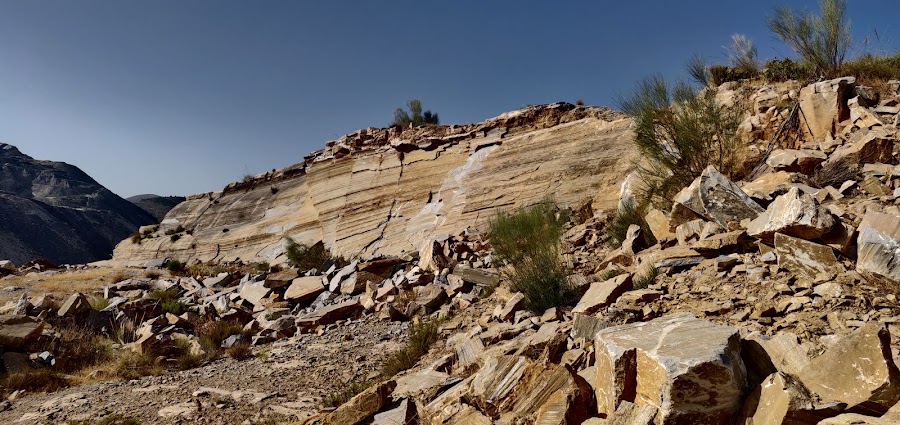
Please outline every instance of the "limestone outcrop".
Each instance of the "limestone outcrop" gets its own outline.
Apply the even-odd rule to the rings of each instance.
[[[328,144],[326,148],[308,155],[303,162],[261,175],[251,181],[230,184],[221,192],[193,195],[170,211],[157,230],[138,244],[126,239],[115,248],[114,260],[138,266],[149,260],[167,257],[183,260],[275,260],[283,253],[286,236],[309,245],[321,240],[332,252],[349,257],[374,253],[391,254],[418,251],[426,238],[442,234],[455,234],[469,226],[480,226],[498,210],[533,203],[552,193],[556,202],[576,208],[589,203],[596,210],[613,208],[618,200],[617,187],[632,165],[634,154],[628,142],[630,121],[621,114],[605,109],[560,103],[522,109],[473,125],[424,127],[413,129],[365,129]],[[184,230],[175,241],[164,233],[180,227]]]

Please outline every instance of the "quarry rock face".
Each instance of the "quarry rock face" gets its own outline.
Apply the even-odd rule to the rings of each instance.
[[[147,212],[111,192],[75,166],[59,162],[36,160],[22,153],[12,145],[0,143],[0,242],[0,258],[21,264],[41,257],[55,263],[82,263],[108,259],[113,246],[141,226],[153,223],[155,219]]]
[[[426,127],[401,131],[397,128],[363,130],[328,144],[327,148],[309,155],[304,162],[260,176],[251,182],[234,183],[221,192],[193,195],[170,211],[163,223],[192,230],[174,241],[159,232],[137,245],[126,239],[117,246],[113,259],[136,266],[164,256],[184,260],[275,260],[284,250],[285,236],[310,245],[321,240],[335,254],[354,256],[374,253],[395,254],[418,251],[426,239],[437,234],[454,234],[469,226],[481,226],[500,208],[511,208],[537,202],[552,192],[556,202],[576,208],[591,203],[595,210],[614,208],[621,179],[631,167],[630,120],[607,109],[578,107],[568,104],[551,104],[510,112],[480,124],[448,127]],[[409,149],[398,150],[390,141],[397,139],[410,140]]]

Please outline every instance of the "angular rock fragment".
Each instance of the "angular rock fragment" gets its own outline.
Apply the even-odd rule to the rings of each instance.
[[[848,409],[853,412],[881,415],[900,401],[900,372],[894,362],[890,346],[890,334],[885,325],[870,323],[841,339],[829,347],[825,353],[813,359],[797,374],[801,382],[812,392],[825,400],[846,403]]]
[[[777,149],[772,151],[765,163],[777,171],[785,171],[800,172],[810,175],[818,165],[827,159],[827,155],[822,151],[806,149],[797,150],[791,149]]]
[[[824,419],[834,416],[840,412],[844,406],[835,402],[826,403],[818,401],[803,385],[790,375],[775,373],[765,379],[746,400],[742,417],[738,423],[750,425],[759,424],[815,424]]]
[[[359,394],[340,406],[326,417],[325,423],[329,425],[355,425],[377,413],[390,402],[391,395],[397,383],[391,379],[371,387]]]
[[[499,405],[505,401],[523,377],[526,369],[530,363],[524,356],[501,356],[488,358],[485,363],[472,380],[470,394],[477,406],[491,417],[499,416],[500,412]]]
[[[842,269],[830,247],[777,233],[775,237],[775,251],[778,258],[778,266],[811,280],[820,274],[838,274]]]
[[[827,209],[820,206],[818,202],[813,196],[806,194],[801,194],[798,188],[792,188],[785,194],[777,197],[768,207],[765,212],[761,213],[758,217],[751,221],[746,232],[751,236],[770,241],[774,238],[774,233],[780,233],[808,240],[817,238],[831,230],[835,223],[831,214]]]
[[[0,317],[0,349],[17,349],[35,340],[40,336],[44,326],[42,321],[31,317],[20,315],[5,315]]]
[[[303,303],[314,299],[325,291],[322,276],[309,276],[307,277],[303,277],[295,278],[285,292],[285,300],[286,300],[298,303]]]
[[[58,317],[66,317],[77,318],[82,317],[88,313],[91,309],[91,307],[87,297],[80,293],[75,293],[68,297],[57,312]]]
[[[856,269],[861,272],[872,273],[900,281],[900,217],[892,215],[874,212],[867,212],[863,218],[859,228],[859,234],[857,240],[857,258]]]
[[[575,307],[572,313],[588,314],[592,314],[607,306],[613,304],[620,295],[632,288],[632,274],[625,273],[602,282],[593,282],[590,286],[588,290]]]
[[[746,374],[740,354],[740,337],[737,329],[698,319],[689,314],[677,314],[649,321],[607,328],[598,332],[595,341],[595,351],[597,358],[597,389],[598,413],[612,415],[620,401],[632,402],[639,406],[649,405],[658,408],[657,424],[728,424],[739,411],[746,386]]]
[[[712,166],[708,166],[704,171],[692,184],[684,189],[675,196],[674,202],[709,220],[714,221],[726,229],[730,229],[745,219],[752,219],[764,211],[761,207],[737,186]]]
[[[296,327],[304,329],[311,329],[317,326],[333,323],[338,320],[345,319],[354,316],[363,309],[358,300],[349,300],[341,303],[330,305],[303,316],[296,318]]]

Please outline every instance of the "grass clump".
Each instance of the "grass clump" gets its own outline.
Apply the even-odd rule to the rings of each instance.
[[[240,361],[252,357],[252,350],[250,344],[236,344],[225,350],[226,354],[233,359]]]
[[[859,170],[858,165],[846,159],[840,159],[840,160],[824,164],[814,172],[812,179],[812,183],[819,188],[823,188],[827,186],[831,186],[837,188],[848,180],[859,180]]]
[[[809,76],[809,72],[802,64],[785,57],[784,59],[774,59],[767,61],[763,67],[762,72],[767,81],[780,82],[791,80],[803,81]]]
[[[392,377],[401,372],[412,368],[418,361],[421,357],[425,355],[433,344],[438,341],[440,336],[439,329],[442,322],[439,318],[427,318],[418,323],[412,323],[409,328],[408,338],[406,343],[403,348],[392,353],[385,359],[382,365],[382,374],[386,377]]]
[[[558,211],[555,205],[549,200],[545,200],[533,206],[522,208],[512,212],[500,212],[490,221],[488,235],[494,251],[495,265],[500,271],[502,277],[510,283],[511,290],[524,293],[526,308],[539,314],[549,308],[572,303],[577,297],[576,292],[567,279],[567,271],[559,256],[561,238],[567,217]]]
[[[634,277],[633,284],[634,289],[645,289],[649,287],[649,285],[653,284],[660,273],[659,268],[653,267],[648,270],[642,274]]]
[[[5,393],[10,393],[20,390],[33,393],[38,392],[53,392],[69,386],[69,381],[61,374],[55,370],[47,369],[36,369],[27,373],[14,373],[0,379],[0,388]]]
[[[110,305],[110,300],[105,298],[101,296],[91,296],[87,298],[92,309],[96,311],[100,311],[104,309]]]
[[[222,342],[232,335],[245,335],[242,325],[239,322],[231,320],[222,320],[206,319],[195,325],[195,335],[199,337],[202,348],[208,353],[219,353],[222,351],[221,346]]]
[[[858,80],[866,82],[870,84],[877,85],[893,79],[900,78],[900,54],[896,54],[891,56],[879,56],[867,54],[843,63],[840,74],[855,76]]]
[[[626,239],[628,230],[631,225],[635,224],[641,227],[641,231],[644,238],[652,238],[652,234],[641,210],[632,202],[624,202],[621,208],[618,208],[609,218],[605,226],[605,234],[603,239],[606,244],[612,247],[616,247],[621,246]]]
[[[116,376],[123,379],[137,379],[146,376],[157,376],[165,373],[165,368],[160,364],[159,359],[154,353],[145,353],[141,354],[130,351],[121,351],[117,357],[113,367],[113,371]]]
[[[686,84],[679,83],[670,88],[660,75],[641,80],[631,95],[618,99],[619,107],[634,119],[634,141],[644,161],[635,165],[641,182],[638,188],[642,203],[649,202],[662,208],[667,208],[675,194],[701,174],[707,166],[712,165],[728,177],[734,179],[739,171],[737,131],[741,117],[739,112],[719,105],[715,98],[715,90],[698,91]]]
[[[330,256],[321,241],[311,246],[295,242],[292,238],[287,238],[286,250],[285,252],[290,264],[304,271],[321,267]]]
[[[433,113],[429,110],[424,111],[421,102],[417,99],[413,99],[407,102],[408,112],[402,108],[397,108],[394,113],[394,119],[391,124],[391,126],[409,127],[410,125],[414,127],[425,125],[435,125],[439,124],[439,118],[437,113]]]
[[[817,75],[834,75],[839,71],[851,44],[851,26],[846,16],[846,0],[819,0],[820,14],[797,12],[787,7],[778,7],[768,21],[769,29],[779,38],[795,50],[800,56],[804,64]]]
[[[163,313],[170,313],[176,315],[181,315],[187,311],[187,305],[179,300],[179,294],[177,290],[173,288],[162,290],[158,289],[153,291],[148,295],[150,298],[158,300]]]
[[[120,414],[112,414],[95,421],[93,420],[83,420],[79,421],[71,420],[66,420],[66,425],[140,425],[141,423],[138,418],[130,416],[124,416]]]
[[[174,259],[170,259],[165,262],[164,266],[168,271],[174,275],[181,275],[186,271],[186,267],[185,263]]]
[[[323,408],[334,408],[338,407],[364,391],[373,385],[373,382],[366,382],[352,381],[346,385],[343,389],[339,390],[327,395],[323,398],[321,403]]]

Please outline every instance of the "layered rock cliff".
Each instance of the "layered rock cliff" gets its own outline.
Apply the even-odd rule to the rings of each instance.
[[[630,143],[630,119],[609,109],[559,103],[532,107],[510,112],[478,124],[411,128],[365,129],[326,144],[326,148],[312,153],[300,163],[227,186],[223,191],[193,195],[170,211],[158,229],[138,243],[126,239],[115,248],[115,261],[138,265],[150,260],[169,257],[185,261],[276,260],[283,252],[286,236],[307,244],[321,240],[336,254],[352,256],[374,253],[398,254],[418,250],[423,240],[433,235],[458,233],[467,227],[480,227],[499,209],[529,204],[551,195],[559,203],[576,208],[589,204],[595,209],[613,208],[617,202],[619,185],[631,167],[635,154]],[[178,237],[165,236],[180,225],[186,231]]]
[[[75,166],[59,162],[36,160],[22,153],[12,145],[0,144],[0,259],[8,259],[18,263],[40,258],[59,263],[80,263],[108,259],[116,243],[139,227],[156,221],[149,213],[109,191]]]

